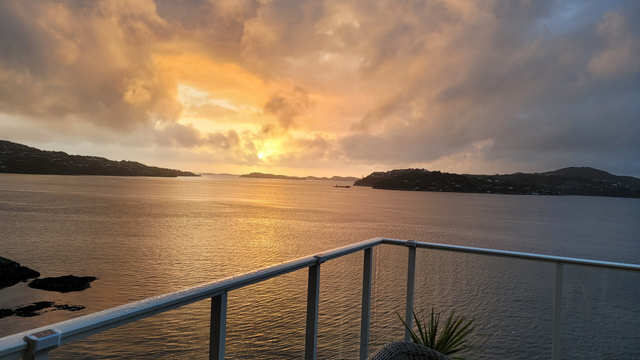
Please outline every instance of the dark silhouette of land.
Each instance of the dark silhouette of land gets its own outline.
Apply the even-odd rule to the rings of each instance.
[[[59,292],[64,293],[81,291],[90,288],[90,283],[96,280],[98,278],[91,276],[80,277],[72,275],[66,275],[59,277],[50,277],[39,279],[35,279],[28,284],[29,287],[42,290]]]
[[[0,173],[39,174],[62,175],[92,175],[170,177],[185,176],[200,176],[191,172],[148,166],[134,161],[113,161],[105,158],[92,156],[70,155],[66,153],[57,151],[45,151],[24,145],[7,141],[0,140]]]
[[[462,175],[422,169],[402,169],[383,172],[375,172],[355,182],[353,186],[370,186],[376,189],[427,191],[475,193],[513,194],[524,195],[577,195],[640,198],[640,179],[628,176],[617,176],[604,171],[586,167],[570,167],[543,173],[519,173],[503,175]]]
[[[90,283],[96,280],[96,277],[90,276],[81,277],[70,275],[56,277],[49,277],[41,279],[35,279],[28,283],[29,287],[42,290],[59,292],[63,293],[81,291],[90,288]],[[10,316],[29,317],[41,315],[46,312],[58,310],[77,311],[84,309],[84,305],[78,305],[58,304],[54,301],[41,301],[30,304],[23,305],[12,308],[0,308],[0,319]],[[17,262],[6,258],[0,257],[0,290],[17,284],[20,282],[26,282],[30,279],[40,277],[40,272],[21,265]]]
[[[0,257],[0,289],[12,286],[21,282],[25,282],[32,278],[37,278],[41,275],[39,272],[22,265],[12,260],[6,258]]]
[[[297,180],[306,180],[306,178],[290,176],[282,175],[267,174],[258,172],[252,172],[254,173],[240,175],[240,177],[247,178],[257,178],[276,179]]]
[[[40,279],[40,272],[21,265],[17,262],[0,256],[0,289],[12,286],[21,282],[26,282],[30,279],[34,279],[28,285],[29,287],[48,291],[54,291],[63,293],[68,292],[81,291],[90,287],[90,283],[98,278],[91,276],[80,277],[72,275],[68,275],[57,277],[48,277]]]
[[[330,178],[326,177],[318,177],[312,176],[302,177],[298,177],[282,175],[267,174],[258,172],[254,172],[249,174],[240,175],[240,177],[247,178],[260,178],[275,179],[298,180],[315,180],[338,181],[355,181],[359,178],[351,177],[346,177],[334,176]]]
[[[58,310],[77,311],[85,309],[85,306],[81,305],[55,304],[57,303],[54,301],[39,301],[27,305],[23,305],[12,308],[0,308],[0,319],[11,316],[26,317],[31,317],[40,315],[47,312]]]
[[[358,178],[354,177],[350,177],[332,176],[331,178],[325,177],[321,177],[307,176],[306,179],[309,180],[316,180],[335,181],[348,181],[353,182],[359,180]]]

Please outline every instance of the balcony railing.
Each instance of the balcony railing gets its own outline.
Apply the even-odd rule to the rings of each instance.
[[[565,264],[640,272],[640,265],[562,257],[470,247],[381,238],[375,238],[328,251],[323,253],[305,257],[194,287],[154,297],[43,327],[5,337],[0,339],[0,360],[17,359],[47,360],[49,352],[59,346],[117,327],[202,300],[211,298],[211,311],[209,359],[223,359],[225,355],[226,318],[227,310],[227,294],[231,291],[309,267],[305,348],[305,360],[316,359],[320,273],[321,263],[363,250],[364,254],[360,349],[360,360],[366,359],[368,355],[372,280],[372,248],[383,244],[408,247],[408,259],[406,309],[406,320],[409,325],[413,323],[412,313],[415,283],[416,248],[422,248],[443,251],[502,257],[541,262],[554,263],[556,267],[551,360],[559,360],[563,275],[563,265]],[[405,331],[405,340],[410,341],[409,334]]]

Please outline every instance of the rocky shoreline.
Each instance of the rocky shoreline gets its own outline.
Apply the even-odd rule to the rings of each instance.
[[[11,316],[26,317],[31,317],[40,315],[47,312],[59,310],[72,311],[77,311],[85,309],[85,306],[81,305],[57,304],[53,301],[39,301],[26,305],[22,305],[11,308],[0,308],[0,319]]]
[[[39,277],[40,273],[34,270],[27,267],[21,265],[17,262],[6,258],[0,257],[0,289],[12,286],[20,282],[24,282],[30,279]]]
[[[40,272],[21,265],[17,262],[6,258],[0,257],[0,290],[17,284],[21,282],[26,282],[33,278],[28,284],[29,288],[64,293],[82,291],[90,287],[90,283],[98,279],[92,276],[88,276],[80,277],[72,275],[68,275],[57,277],[48,277],[40,279]],[[31,317],[40,315],[47,312],[59,310],[72,311],[84,310],[86,306],[80,305],[58,304],[54,301],[39,301],[30,304],[17,306],[10,308],[0,308],[0,319],[11,316],[26,317]]]
[[[0,257],[0,289],[12,286],[21,282],[26,282],[30,279],[34,279],[27,286],[37,289],[64,293],[84,290],[90,287],[90,283],[98,278],[91,276],[80,277],[72,275],[68,275],[57,277],[50,277],[39,279],[41,274],[37,271],[21,265],[17,262],[6,258]]]

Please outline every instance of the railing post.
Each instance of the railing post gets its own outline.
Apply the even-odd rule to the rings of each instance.
[[[317,352],[317,338],[319,302],[320,269],[320,265],[324,260],[321,253],[320,255],[315,255],[316,259],[316,264],[309,267],[308,286],[307,311],[305,349],[305,360],[316,360]]]
[[[364,251],[363,278],[362,297],[361,333],[360,346],[360,360],[367,360],[369,349],[369,338],[370,316],[371,295],[372,273],[372,248],[366,248]]]
[[[560,352],[561,328],[561,318],[562,298],[563,276],[563,264],[559,261],[556,265],[556,274],[554,307],[553,324],[552,347],[552,360],[558,360]]]
[[[407,288],[405,321],[408,327],[412,329],[413,323],[414,292],[415,282],[415,274],[416,252],[416,241],[407,241],[406,245],[409,249],[408,258]],[[405,342],[410,342],[411,338],[409,330],[405,328]]]
[[[24,339],[28,344],[27,355],[23,358],[26,360],[48,360],[50,351],[60,346],[61,334],[57,329],[48,329],[25,336]]]
[[[223,360],[225,356],[226,319],[227,307],[227,293],[226,291],[221,294],[211,298],[211,312],[210,335],[209,360]]]

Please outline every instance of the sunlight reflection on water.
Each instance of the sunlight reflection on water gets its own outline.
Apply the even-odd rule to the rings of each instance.
[[[0,336],[36,327],[221,278],[378,236],[625,262],[639,263],[640,205],[637,199],[513,196],[384,191],[356,187],[349,189],[333,188],[333,182],[271,180],[210,176],[182,179],[39,176],[1,174],[0,179],[1,255],[42,272],[42,276],[89,275],[100,277],[88,291],[62,294],[33,290],[22,284],[1,290],[0,307],[8,307],[40,300],[55,300],[88,306],[84,311],[74,313],[58,311],[31,318],[0,319]],[[420,250],[417,256],[416,308],[428,310],[432,304],[443,310],[452,309],[477,319],[469,358],[548,359],[550,348],[554,269],[553,265]],[[605,358],[614,352],[621,358],[640,358],[637,334],[640,329],[639,275],[567,266],[565,277],[562,358]],[[258,358],[299,358],[303,355],[307,272],[303,270],[229,293],[227,349],[229,359]],[[146,358],[150,359],[207,358],[210,302],[201,302],[100,334],[53,351],[52,358]],[[358,356],[362,252],[322,264],[319,339],[319,359],[352,359]],[[371,341],[376,344],[403,338],[403,329],[394,311],[403,313],[406,281],[406,248],[386,247],[375,250]]]

